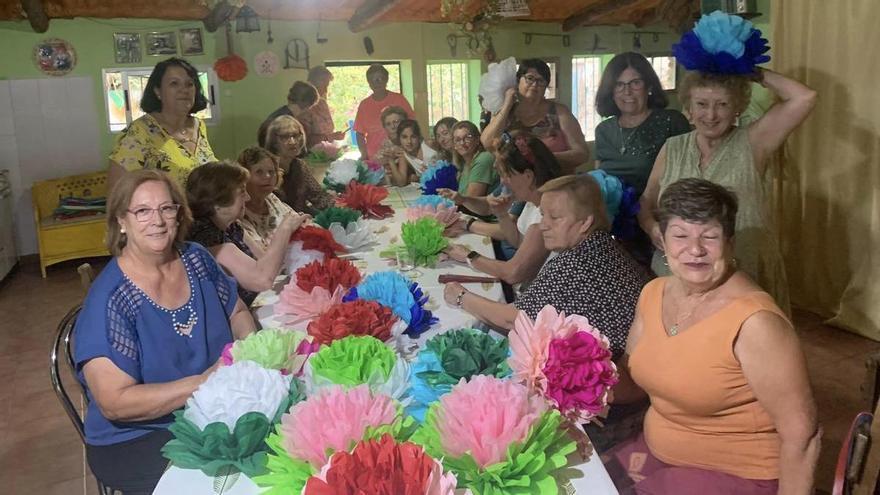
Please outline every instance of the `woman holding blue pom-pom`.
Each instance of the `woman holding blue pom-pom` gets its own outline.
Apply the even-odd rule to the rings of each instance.
[[[658,275],[669,274],[663,258],[663,243],[654,214],[659,197],[666,187],[682,178],[699,177],[727,187],[735,192],[741,203],[736,220],[735,256],[739,267],[775,298],[780,307],[788,312],[789,306],[787,283],[781,255],[767,209],[764,178],[767,160],[783,143],[788,136],[809,114],[818,96],[811,88],[775,72],[756,67],[770,59],[765,53],[769,48],[757,29],[741,17],[715,12],[701,18],[693,30],[685,34],[672,50],[678,61],[690,72],[686,75],[680,90],[683,107],[695,129],[689,133],[670,138],[660,151],[641,199],[639,223],[657,247],[651,266]],[[753,80],[769,90],[779,99],[762,117],[747,125],[737,125],[740,115],[749,104]]]

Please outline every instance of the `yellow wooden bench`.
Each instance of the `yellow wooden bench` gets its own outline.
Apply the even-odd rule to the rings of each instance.
[[[107,174],[103,171],[37,182],[32,185],[32,200],[37,233],[42,276],[46,278],[46,266],[69,260],[88,257],[110,255],[105,245],[106,229],[106,214],[62,220],[55,219],[53,212],[63,197],[99,198],[107,196]]]

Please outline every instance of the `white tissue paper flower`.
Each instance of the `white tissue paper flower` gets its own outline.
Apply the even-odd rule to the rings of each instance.
[[[346,186],[351,182],[349,181],[358,179],[359,175],[357,167],[358,167],[358,161],[351,159],[340,159],[332,162],[326,172],[325,176],[329,182]]]
[[[294,274],[300,268],[314,261],[323,261],[325,257],[324,253],[314,250],[303,250],[303,241],[295,241],[289,244],[285,259],[284,265],[287,269],[287,274]]]
[[[514,57],[510,57],[498,63],[493,63],[488,65],[488,72],[482,75],[479,88],[479,95],[483,97],[482,106],[493,114],[498,113],[503,105],[506,90],[510,88],[516,87],[516,61]]]
[[[373,235],[367,222],[361,218],[354,222],[350,222],[347,226],[343,228],[340,222],[333,222],[328,229],[331,233],[335,241],[346,248],[349,252],[357,250],[373,242]]]
[[[264,414],[271,422],[283,400],[288,396],[292,375],[282,375],[280,371],[267,369],[251,361],[240,361],[217,369],[208,378],[193,394],[187,401],[184,416],[202,430],[211,423],[220,422],[226,424],[231,433],[234,429],[235,425],[239,418],[248,412],[258,412]]]

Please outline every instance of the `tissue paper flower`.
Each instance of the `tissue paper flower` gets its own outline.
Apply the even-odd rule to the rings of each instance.
[[[275,314],[281,316],[285,323],[292,324],[311,319],[322,313],[335,304],[340,303],[345,292],[359,282],[361,278],[360,272],[351,262],[337,258],[327,258],[322,261],[314,261],[298,269],[279,294],[279,302],[274,306]]]
[[[433,205],[429,203],[425,203],[419,204],[417,200],[412,206],[408,207],[406,212],[408,220],[416,220],[425,217],[432,217],[442,224],[445,228],[443,232],[443,236],[452,237],[457,236],[465,231],[461,228],[460,215],[456,206],[450,201],[438,196],[422,196],[417,199],[426,198],[440,198],[445,202],[439,202]]]
[[[553,307],[548,305],[539,312],[534,322],[523,312],[519,312],[509,337],[511,352],[509,362],[515,380],[523,383],[531,390],[535,390],[553,403],[565,417],[581,424],[607,412],[609,391],[618,380],[616,368],[611,359],[608,340],[582,316],[557,313]]]
[[[338,146],[334,143],[329,141],[322,141],[312,146],[307,159],[311,161],[325,162],[337,159],[341,155],[342,147]]]
[[[496,340],[484,332],[474,329],[457,329],[436,336],[430,339],[419,353],[411,369],[411,394],[413,399],[406,412],[420,422],[424,421],[424,416],[429,406],[451,390],[462,378],[468,379],[477,375],[486,375],[502,378],[511,374],[507,361],[509,351],[507,339]]]
[[[320,227],[309,225],[301,227],[295,231],[291,237],[291,242],[298,241],[302,241],[302,250],[313,250],[322,252],[325,256],[334,257],[336,252],[346,252],[345,248],[337,243],[333,238],[331,233],[326,229]]]
[[[336,385],[351,387],[363,384],[369,385],[372,390],[384,393],[404,403],[409,403],[409,364],[384,343],[370,336],[348,336],[330,343],[311,356],[305,367],[303,380],[308,396],[321,389]]]
[[[377,439],[365,440],[358,443],[351,452],[339,451],[332,456],[321,472],[308,480],[303,493],[307,495],[346,495],[358,493],[397,495],[454,495],[457,481],[453,473],[444,473],[441,463],[427,455],[422,447],[409,442],[398,443],[391,435],[386,434]]]
[[[314,223],[328,230],[333,223],[339,223],[343,228],[356,221],[362,217],[359,211],[347,208],[332,206],[318,212],[314,217]]]
[[[481,76],[478,94],[483,97],[482,106],[494,115],[499,112],[503,105],[506,90],[510,88],[515,88],[517,83],[516,77],[517,67],[516,61],[514,57],[509,57],[500,62],[488,64],[487,72]]]
[[[448,199],[438,195],[431,195],[425,194],[416,198],[412,201],[411,206],[416,207],[428,207],[435,209],[442,207],[455,208],[456,206],[454,202]]]
[[[751,22],[735,15],[715,11],[710,14],[702,16],[693,29],[684,34],[679,42],[672,46],[673,55],[686,69],[710,73],[747,75],[755,72],[757,65],[768,62],[770,58],[766,53],[769,49],[766,39],[761,37],[761,32],[753,27]]]
[[[359,173],[359,161],[351,159],[340,159],[332,162],[327,170],[323,181],[325,186],[330,189],[340,192],[344,191],[351,181],[358,181]]]
[[[355,181],[349,184],[344,193],[337,198],[337,204],[360,211],[366,218],[383,219],[394,215],[394,210],[389,206],[380,204],[388,195],[388,190],[383,187],[367,184],[360,184]]]
[[[233,468],[250,476],[264,472],[267,448],[265,440],[278,416],[291,404],[304,398],[298,381],[290,376],[282,375],[279,371],[266,369],[251,361],[241,361],[218,369],[201,385],[187,402],[185,410],[175,412],[175,422],[168,428],[175,437],[162,448],[162,454],[180,468],[199,469],[211,477],[222,470]]]
[[[374,236],[365,220],[361,219],[350,223],[345,227],[338,223],[331,224],[328,228],[336,242],[346,248],[349,252],[357,250],[371,244],[374,240]]]
[[[445,226],[433,217],[424,217],[412,222],[405,222],[401,227],[401,237],[406,248],[411,255],[415,265],[433,267],[436,263],[439,254],[449,245],[443,234]]]
[[[227,345],[222,356],[224,365],[230,365],[242,361],[253,361],[264,368],[278,370],[285,374],[298,374],[305,362],[305,356],[296,353],[302,341],[308,339],[307,335],[301,331],[267,328],[257,332],[253,333],[244,338]]]
[[[445,467],[456,474],[459,487],[467,487],[477,494],[498,493],[517,495],[558,493],[558,485],[553,473],[567,465],[567,455],[575,451],[575,443],[561,426],[562,418],[558,411],[547,408],[545,401],[534,395],[523,385],[489,376],[477,375],[468,382],[463,380],[429,408],[425,422],[410,441],[424,445],[427,453],[436,458],[442,458]]]
[[[314,261],[323,261],[327,255],[323,252],[312,249],[305,249],[303,241],[292,241],[289,245],[286,253],[284,265],[287,269],[287,273],[294,273],[300,268]]]
[[[437,190],[442,188],[458,190],[458,170],[455,166],[444,160],[439,160],[432,165],[428,167],[426,171],[421,174],[420,179],[420,187],[424,195],[437,195]]]
[[[357,287],[353,288],[344,296],[343,301],[348,301],[356,299],[374,300],[389,308],[407,324],[406,334],[412,338],[416,338],[438,321],[429,310],[423,308],[429,299],[416,282],[411,282],[398,272],[384,271],[368,275]]]
[[[361,281],[361,275],[357,268],[349,261],[336,258],[330,258],[320,262],[313,262],[297,270],[294,275],[296,285],[305,292],[311,292],[314,288],[319,287],[331,292],[340,287],[346,289],[353,287]]]
[[[384,342],[392,339],[392,329],[397,319],[389,309],[374,301],[356,300],[334,305],[308,324],[308,332],[318,344],[327,344],[350,335],[368,335]]]

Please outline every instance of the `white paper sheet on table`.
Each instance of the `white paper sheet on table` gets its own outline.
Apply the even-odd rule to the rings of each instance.
[[[457,308],[449,307],[443,299],[443,285],[438,282],[438,275],[445,274],[476,275],[470,267],[448,260],[433,268],[419,267],[420,276],[414,279],[429,296],[428,308],[438,317],[439,322],[415,340],[420,346],[433,336],[451,329],[473,326],[476,322],[473,317]],[[384,220],[369,220],[374,230],[379,230],[376,244],[352,253],[348,259],[356,262],[364,273],[395,269],[387,260],[379,257],[379,252],[395,243],[401,243],[400,227],[405,220],[405,203],[417,197],[420,193],[418,187],[412,185],[404,188],[390,188],[388,203],[395,208],[395,217]],[[217,479],[204,475],[201,471],[183,469],[172,466],[163,476],[153,495],[202,494],[255,495],[262,491],[245,475],[236,475],[226,478]],[[589,460],[567,468],[568,486],[559,492],[563,495],[577,494],[613,495],[618,493],[598,456],[593,454]],[[279,300],[275,292],[268,291],[257,296],[255,314],[264,328],[281,325],[271,306]],[[464,244],[485,256],[495,258],[490,242],[484,242],[486,238],[468,233],[452,241]],[[501,284],[467,284],[468,289],[493,300],[502,300]],[[305,330],[306,324],[300,324],[293,327]],[[215,487],[223,489],[218,492]]]

